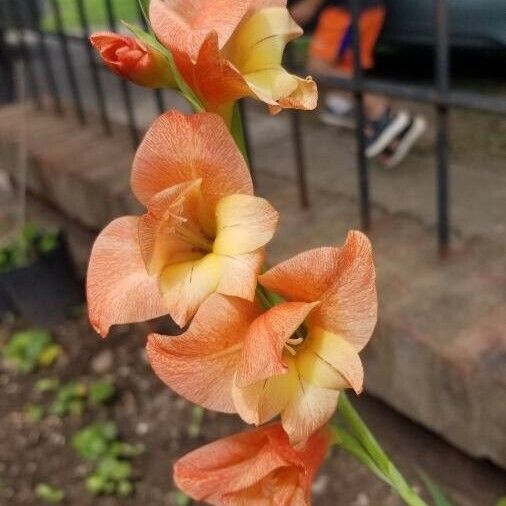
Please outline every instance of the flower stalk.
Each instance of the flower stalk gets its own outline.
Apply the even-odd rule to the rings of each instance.
[[[336,425],[332,425],[336,444],[353,456],[393,489],[394,489],[408,506],[429,506],[408,483],[380,445],[372,433],[348,399],[346,394],[342,391],[337,410],[350,429],[351,434],[341,427]]]

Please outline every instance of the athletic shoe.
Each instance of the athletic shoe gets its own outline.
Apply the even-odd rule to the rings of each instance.
[[[367,158],[374,158],[382,153],[399,135],[408,125],[410,121],[410,117],[408,113],[404,111],[393,113],[389,109],[379,120],[373,121],[368,120],[366,123],[366,149],[365,153]]]
[[[423,116],[418,115],[414,117],[411,117],[409,123],[383,152],[379,160],[382,165],[387,169],[391,169],[397,166],[407,155],[415,143],[424,133],[427,127],[427,122]]]
[[[347,99],[335,94],[328,94],[325,98],[325,105],[324,110],[320,112],[319,118],[324,124],[335,127],[340,127],[349,129],[353,129],[356,123],[355,118],[355,110],[353,101]]]

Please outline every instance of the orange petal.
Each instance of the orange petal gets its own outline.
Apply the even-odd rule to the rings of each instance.
[[[201,181],[197,180],[173,186],[161,192],[151,199],[148,205],[148,213],[139,218],[139,239],[141,252],[149,274],[159,274],[167,264],[177,262],[192,260],[203,256],[195,254],[193,246],[179,237],[174,230],[174,226],[179,223],[181,219],[187,219],[189,214],[186,209],[188,199],[200,185]]]
[[[211,504],[239,504],[239,502],[226,502],[225,497],[253,486],[259,483],[271,473],[276,470],[290,465],[270,442],[271,438],[281,439],[283,431],[279,425],[272,425],[219,440],[196,450],[186,455],[175,463],[174,470],[174,480],[177,486],[193,499],[205,501]]]
[[[289,300],[295,300],[309,302],[319,300],[337,278],[340,248],[330,247],[325,247],[307,251],[277,265],[259,277],[259,281],[262,285]]]
[[[188,0],[151,0],[149,16],[152,27],[158,39],[168,48],[176,53],[186,53],[193,58],[197,57],[198,51],[208,34],[213,31],[217,33],[220,47],[224,45],[241,21],[249,9],[249,1],[239,0],[203,0],[188,2]]]
[[[366,345],[371,336],[377,321],[377,296],[375,282],[375,272],[371,244],[367,237],[360,232],[352,231],[348,235],[346,242],[341,251],[338,259],[336,280],[321,299],[322,303],[312,316],[314,325],[340,336],[350,342],[358,352]]]
[[[178,69],[189,86],[196,92],[208,111],[218,112],[221,105],[235,102],[240,98],[252,95],[249,88],[243,77],[233,65],[221,55],[218,44],[218,38],[216,33],[212,32],[207,37],[200,48],[196,62],[188,55],[181,55],[177,62]]]
[[[229,505],[236,504],[256,506],[268,505],[309,506],[311,483],[329,448],[330,434],[326,428],[313,434],[309,439],[303,451],[297,452],[291,447],[286,434],[279,423],[275,423],[214,442],[186,455],[175,464],[174,478],[178,487],[194,499],[217,505]]]
[[[250,5],[250,11],[252,12],[266,8],[273,7],[286,7],[288,1],[284,0],[251,0]]]
[[[286,342],[302,324],[309,314],[318,303],[304,303],[290,302],[277,305],[259,316],[251,325],[246,335],[236,379],[236,386],[243,387],[268,378],[272,376],[282,374],[287,371],[287,367],[283,362],[282,357]]]
[[[296,79],[297,85],[296,89],[289,95],[278,100],[279,105],[271,106],[269,107],[271,114],[277,114],[283,109],[313,110],[317,107],[318,101],[318,91],[317,86],[311,77],[307,77],[304,79],[294,76],[292,76]]]
[[[157,335],[151,335],[148,339],[147,351],[150,362],[156,374],[173,390],[187,399],[208,409],[230,413],[236,411],[231,397],[234,377],[244,337],[249,324],[259,312],[252,303],[216,294],[210,297],[199,309],[186,332],[179,336],[174,337]]]
[[[234,256],[252,252],[264,246],[272,239],[278,223],[279,214],[265,199],[249,195],[240,195],[236,194],[225,197],[219,201],[216,207],[216,223],[217,227],[213,250],[216,254]]]
[[[255,252],[236,256],[220,256],[220,262],[222,270],[222,274],[216,291],[224,295],[239,297],[250,301],[254,301],[257,282],[257,277],[263,263],[265,255],[264,249],[260,249]]]
[[[311,328],[309,336],[304,344],[304,348],[298,353],[296,358],[297,368],[302,377],[315,386],[340,390],[351,387],[358,394],[362,392],[364,375],[362,363],[354,346],[341,337],[325,331],[320,328]]]
[[[253,195],[253,188],[251,178],[246,164],[224,122],[218,115],[204,113],[187,116],[175,111],[169,111],[157,119],[149,129],[135,156],[131,182],[133,191],[140,202],[147,206],[152,197],[171,186],[201,178],[201,193],[211,212],[219,200],[225,196],[237,193]]]
[[[168,312],[176,323],[182,327],[193,317],[199,307],[206,299],[210,295],[216,291],[222,274],[222,270],[219,257],[213,254],[208,254],[201,259],[168,265],[163,271],[160,278],[160,287]]]
[[[302,377],[298,375],[296,389],[292,392],[292,396],[289,402],[283,411],[281,415],[282,424],[289,437],[291,444],[298,448],[303,447],[310,436],[317,430],[325,425],[332,416],[337,406],[339,391],[332,389],[321,388],[310,383]]]
[[[292,392],[296,386],[297,378],[297,374],[293,360],[289,357],[287,360],[287,372],[283,373],[244,387],[238,387],[235,379],[232,391],[233,402],[240,417],[247,423],[258,425],[265,423],[281,413],[290,401]]]
[[[151,319],[167,314],[168,310],[164,302],[158,286],[158,279],[148,275],[141,254],[138,237],[138,219],[134,217],[122,217],[111,222],[99,235],[93,247],[88,268],[87,281],[87,293],[89,317],[93,326],[102,336],[106,336],[111,325],[137,322]]]

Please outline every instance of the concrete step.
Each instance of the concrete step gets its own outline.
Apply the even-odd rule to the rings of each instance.
[[[427,426],[471,455],[488,458],[506,468],[506,407],[503,402],[506,392],[506,305],[505,242],[496,238],[497,232],[492,225],[479,235],[476,223],[455,234],[451,256],[444,262],[436,256],[435,231],[423,213],[416,213],[394,205],[373,205],[374,227],[372,237],[375,248],[380,299],[380,321],[375,337],[365,353],[368,390],[414,420]],[[128,184],[133,153],[129,146],[127,133],[119,129],[115,137],[105,139],[97,123],[81,129],[70,116],[62,120],[50,114],[34,113],[29,118],[29,186],[31,191],[60,210],[63,215],[95,232],[117,215],[139,213],[139,206],[132,197]],[[316,162],[311,172],[310,187],[313,206],[305,212],[299,208],[296,187],[293,182],[293,163],[285,141],[284,118],[272,120],[260,116],[251,123],[255,137],[259,192],[271,200],[281,212],[280,229],[270,247],[270,264],[310,247],[342,243],[348,229],[358,227],[358,204],[351,189],[354,176],[351,156],[345,164],[328,153],[336,147],[336,135],[325,130],[308,130],[307,139]],[[15,151],[19,113],[15,106],[0,111],[0,148],[4,154],[0,160],[0,167],[16,176]],[[266,121],[277,121],[272,138],[258,139],[259,130],[267,131]],[[389,191],[408,201],[397,181],[398,189]],[[421,177],[412,183],[412,192],[423,183]],[[87,252],[90,242],[83,241],[83,250]]]

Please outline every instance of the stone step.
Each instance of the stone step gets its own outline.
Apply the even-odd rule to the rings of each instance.
[[[483,236],[461,232],[453,237],[452,253],[445,262],[436,256],[436,233],[423,217],[376,204],[373,208],[374,228],[372,234],[376,257],[380,303],[380,322],[375,336],[365,354],[368,390],[414,420],[432,429],[471,455],[488,458],[506,468],[506,406],[503,401],[506,393],[506,304],[505,243],[495,238],[490,228]],[[29,125],[29,187],[32,192],[60,209],[64,215],[92,230],[98,230],[114,217],[140,211],[128,187],[133,153],[129,145],[127,133],[119,129],[115,137],[105,138],[98,126],[79,127],[71,117],[60,119],[50,114],[32,113]],[[322,178],[313,172],[309,182],[313,206],[305,212],[299,208],[296,188],[288,172],[293,169],[290,154],[279,151],[280,143],[269,144],[263,140],[259,151],[256,138],[259,192],[271,200],[281,212],[280,229],[269,249],[269,262],[274,263],[306,248],[343,242],[348,228],[358,228],[358,207],[356,199],[346,191],[341,191],[338,178],[333,182],[322,158]],[[19,113],[15,106],[0,110],[0,146],[6,154],[0,158],[0,165],[16,176],[15,148],[18,137],[16,129]],[[331,138],[316,138],[308,136],[319,143],[313,149],[324,150]],[[82,248],[88,251],[89,242]]]

